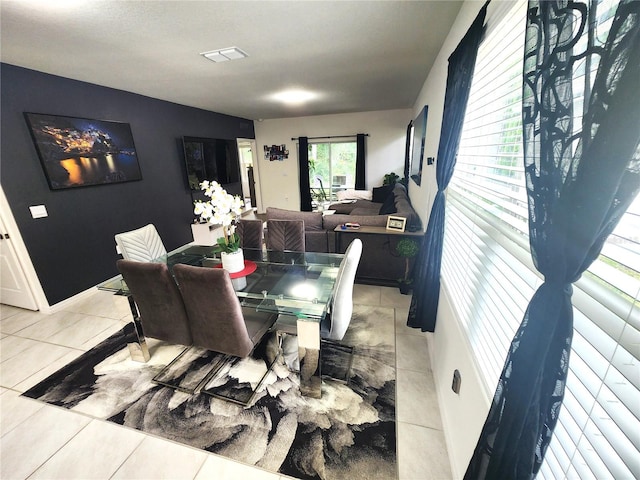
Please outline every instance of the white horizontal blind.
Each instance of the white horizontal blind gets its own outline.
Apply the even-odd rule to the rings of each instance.
[[[450,297],[466,334],[479,370],[483,374],[489,398],[493,395],[512,338],[523,318],[528,302],[542,281],[531,260],[528,242],[527,200],[524,183],[521,126],[522,62],[524,47],[526,1],[506,5],[500,2],[488,11],[486,36],[480,47],[455,171],[448,193],[442,272],[443,285]],[[574,336],[564,403],[554,435],[537,478],[622,479],[640,478],[640,199],[636,199],[606,244],[600,257],[574,286]],[[605,41],[617,1],[608,0],[597,5],[598,41]],[[573,83],[577,105],[589,90],[598,65],[583,63],[580,67],[582,75]],[[579,129],[582,110],[578,107],[574,124]]]

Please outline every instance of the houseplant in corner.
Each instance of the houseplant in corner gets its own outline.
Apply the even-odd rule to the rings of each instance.
[[[222,226],[223,237],[218,238],[215,251],[221,253],[222,264],[224,269],[231,273],[235,273],[244,269],[244,259],[240,243],[239,235],[235,232],[237,220],[242,212],[243,205],[240,197],[231,195],[216,181],[210,182],[206,180],[199,184],[204,193],[211,200],[205,201],[198,200],[194,202],[194,214],[199,216],[201,222],[208,222]]]
[[[402,238],[396,245],[396,250],[399,256],[405,258],[405,267],[404,276],[398,280],[400,292],[405,295],[409,293],[411,289],[411,285],[413,280],[409,277],[410,259],[416,256],[419,250],[419,243],[409,238]]]
[[[390,173],[384,175],[383,180],[383,185],[393,185],[398,181],[400,177],[394,172],[390,172]]]

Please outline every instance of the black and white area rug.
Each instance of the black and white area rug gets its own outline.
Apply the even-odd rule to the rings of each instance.
[[[26,392],[25,396],[195,447],[274,472],[302,479],[397,479],[396,452],[395,396],[396,381],[393,308],[355,306],[353,319],[343,343],[354,347],[348,382],[324,378],[321,399],[306,398],[300,395],[297,376],[278,361],[260,385],[260,365],[250,358],[235,363],[221,372],[212,388],[233,389],[248,383],[256,391],[249,404],[244,406],[201,393],[192,395],[152,382],[152,378],[182,351],[183,347],[150,341],[151,359],[147,364],[131,361],[126,344],[132,340],[133,332],[128,326]],[[341,349],[323,348],[323,365],[328,372],[334,366],[346,362]],[[188,378],[192,373],[188,369],[181,374]]]

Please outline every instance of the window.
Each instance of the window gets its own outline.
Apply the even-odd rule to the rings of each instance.
[[[325,202],[337,200],[337,192],[355,188],[356,157],[357,145],[355,141],[342,141],[338,142],[308,143],[309,170],[309,175],[312,199],[316,205]]]
[[[486,37],[480,47],[455,172],[449,187],[442,269],[442,283],[453,304],[485,384],[488,397],[492,397],[511,341],[533,294],[542,281],[531,260],[528,239],[527,201],[524,180],[521,123],[522,65],[525,26],[526,2],[494,4],[488,13]],[[574,335],[564,402],[554,436],[537,479],[581,478],[640,478],[640,365],[640,198],[636,200],[608,240],[599,258],[574,286]],[[605,41],[616,2],[605,1],[598,4],[598,40]],[[574,91],[587,94],[598,65],[582,65],[583,75],[575,81]]]

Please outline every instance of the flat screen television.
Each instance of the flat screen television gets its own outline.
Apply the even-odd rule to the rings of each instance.
[[[200,190],[200,183],[205,180],[216,181],[222,185],[230,194],[241,194],[240,163],[236,139],[218,139],[198,137],[186,137],[182,138],[188,183],[191,190]]]

